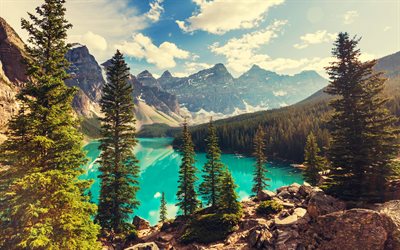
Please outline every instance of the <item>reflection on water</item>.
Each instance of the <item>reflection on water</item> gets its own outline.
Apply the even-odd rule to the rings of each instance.
[[[139,143],[135,149],[136,155],[140,162],[139,163],[141,170],[140,181],[140,189],[137,196],[141,203],[140,207],[135,211],[135,214],[149,220],[151,224],[156,224],[158,220],[161,192],[165,192],[165,196],[167,201],[168,216],[173,218],[179,210],[175,206],[175,196],[177,189],[178,171],[181,160],[180,154],[171,147],[171,138],[140,138]],[[254,166],[254,159],[245,157],[239,158],[232,154],[222,154],[222,160],[230,169],[237,185],[238,185],[237,191],[240,199],[248,198],[251,193],[252,181],[252,174]],[[279,187],[293,183],[293,182],[302,183],[303,179],[300,172],[287,164],[274,162],[267,165],[269,172],[267,177],[271,179],[268,190],[274,190]],[[98,174],[98,164],[94,162],[99,157],[98,141],[93,141],[84,147],[87,152],[88,162],[85,166],[86,173],[81,177],[85,179],[93,179],[94,183],[91,188],[94,203],[98,201],[100,184],[97,178]],[[205,153],[198,153],[196,156],[196,166],[199,170],[198,175],[200,179],[201,169],[206,161]]]

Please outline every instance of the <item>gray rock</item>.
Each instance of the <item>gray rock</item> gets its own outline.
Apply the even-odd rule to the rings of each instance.
[[[368,249],[372,250],[377,249],[396,249],[389,244],[393,238],[393,230],[395,227],[392,220],[387,216],[375,211],[364,209],[350,209],[352,210],[341,211],[332,213],[322,216],[320,216],[310,230],[309,234],[314,236],[318,240],[307,242],[310,244],[315,244],[314,247],[318,249]]]
[[[150,223],[146,220],[138,216],[135,216],[132,223],[135,227],[138,230],[142,230],[151,228],[150,227]]]
[[[143,243],[137,244],[131,247],[124,249],[127,250],[159,250],[159,248],[156,243],[152,242],[147,242],[149,243]]]
[[[315,219],[319,216],[338,211],[341,211],[345,209],[345,203],[333,197],[322,192],[314,192],[310,195],[310,199],[308,204],[307,211],[311,217],[311,218]]]
[[[262,190],[258,195],[258,199],[262,201],[270,200],[277,195],[276,194],[276,193],[272,191],[268,190]]]

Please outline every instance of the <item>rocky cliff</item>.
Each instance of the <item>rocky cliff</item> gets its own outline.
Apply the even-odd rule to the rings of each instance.
[[[400,201],[393,201],[375,206],[369,209],[362,208],[346,209],[346,203],[325,194],[321,189],[305,185],[293,184],[289,186],[279,188],[276,193],[265,190],[260,200],[255,198],[241,202],[244,213],[237,226],[235,231],[223,240],[207,244],[194,243],[185,245],[179,241],[186,226],[179,218],[153,227],[144,222],[136,223],[139,230],[139,238],[126,249],[227,249],[269,249],[284,250],[291,249],[295,250],[310,249],[342,250],[347,249],[358,250],[371,249],[400,249],[399,241],[400,217],[398,212],[400,207]],[[284,207],[281,211],[268,214],[260,214],[257,209],[263,201],[274,201]],[[137,218],[135,222],[141,222]]]
[[[183,78],[173,77],[169,71],[164,72],[162,76],[157,80],[159,85],[166,91],[176,95],[178,97],[179,103],[193,113],[199,112],[220,113],[227,115],[235,114],[238,110],[251,111],[270,109],[293,104],[309,96],[320,89],[326,86],[328,82],[314,71],[304,71],[294,75],[281,75],[274,72],[263,69],[256,65],[239,77],[235,78],[231,75],[223,64],[217,64],[212,67]]]
[[[12,115],[16,113],[18,109],[18,105],[14,98],[20,87],[27,79],[25,74],[26,70],[26,66],[22,63],[25,57],[24,48],[24,44],[16,32],[7,24],[5,20],[0,17],[0,142],[5,138],[3,134],[7,128],[7,124]]]
[[[77,114],[83,118],[83,131],[91,136],[96,136],[98,133],[99,122],[95,121],[96,117],[101,116],[99,101],[101,97],[101,90],[106,80],[105,68],[98,63],[86,46],[79,44],[72,44],[71,49],[67,52],[66,57],[71,64],[68,72],[71,77],[65,81],[68,86],[76,87],[78,91],[73,101],[73,107]],[[0,18],[0,141],[4,140],[5,136],[6,126],[11,117],[18,111],[18,104],[15,97],[23,83],[27,81],[26,72],[26,67],[23,61],[26,56],[23,42],[15,31],[7,23],[4,19]],[[179,114],[179,105],[177,99],[174,95],[164,91],[159,86],[150,84],[144,80],[147,74],[141,74],[141,80],[143,77],[143,82],[139,81],[132,75],[130,81],[134,88],[133,96],[136,104],[137,127],[139,127],[144,124],[163,123],[172,126],[178,126],[182,118]],[[149,73],[149,81],[153,80],[157,82]]]

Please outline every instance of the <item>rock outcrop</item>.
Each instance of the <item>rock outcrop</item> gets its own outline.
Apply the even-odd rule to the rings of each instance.
[[[346,210],[344,202],[325,194],[321,189],[306,185],[295,184],[279,188],[276,193],[269,191],[263,192],[262,200],[271,200],[282,204],[285,208],[276,214],[264,215],[257,214],[256,210],[260,203],[260,197],[242,201],[243,215],[237,229],[223,241],[207,244],[191,244],[185,245],[180,243],[179,239],[184,231],[185,224],[179,217],[173,222],[168,222],[138,231],[140,236],[136,242],[131,242],[131,246],[140,247],[146,242],[161,249],[267,249],[284,250],[291,249],[295,250],[318,249],[334,250],[355,249],[372,249],[399,249],[400,201],[394,201],[377,206],[372,209],[354,209]]]
[[[5,20],[0,17],[0,142],[5,139],[4,133],[7,128],[7,124],[10,119],[18,110],[18,105],[15,98],[20,86],[27,80],[26,75],[26,66],[22,63],[25,57],[24,44],[18,35],[11,26],[9,26]]]

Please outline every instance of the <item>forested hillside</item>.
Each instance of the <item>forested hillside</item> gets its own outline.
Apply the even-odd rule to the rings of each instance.
[[[277,158],[281,158],[298,162],[302,162],[305,142],[308,134],[313,131],[317,138],[319,146],[322,148],[322,153],[326,153],[324,149],[329,145],[329,135],[326,122],[330,114],[329,102],[331,98],[322,89],[302,102],[288,107],[238,116],[222,120],[216,121],[215,124],[221,147],[224,152],[250,154],[252,151],[252,139],[259,124],[265,128],[267,135],[267,154]],[[385,94],[389,100],[388,107],[393,114],[400,118],[400,72],[398,67],[392,65],[400,65],[400,52],[379,59],[375,69],[384,72],[388,80],[386,81]],[[192,128],[191,132],[197,150],[204,151],[204,139],[206,136],[206,125],[200,125]],[[167,135],[174,135],[174,129],[163,133]],[[179,145],[180,138],[176,137],[174,144]]]

